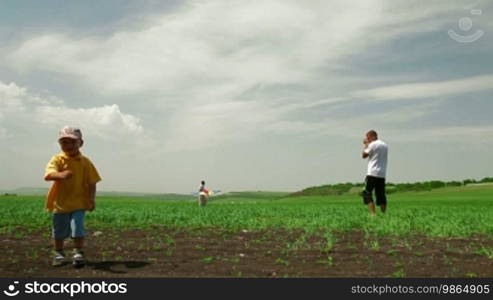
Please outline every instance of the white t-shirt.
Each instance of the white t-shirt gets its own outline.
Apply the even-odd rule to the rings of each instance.
[[[371,142],[365,150],[363,151],[369,155],[368,160],[369,158],[367,173],[367,175],[382,178],[386,177],[387,162],[388,152],[388,147],[386,143],[380,140],[376,140]]]

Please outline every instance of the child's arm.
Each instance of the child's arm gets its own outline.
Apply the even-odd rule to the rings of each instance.
[[[95,202],[96,188],[96,184],[89,184],[89,211],[93,211],[95,208]]]
[[[66,171],[57,172],[53,172],[46,175],[44,179],[47,181],[52,181],[63,180],[71,178],[73,174],[72,171],[68,170],[64,170]]]

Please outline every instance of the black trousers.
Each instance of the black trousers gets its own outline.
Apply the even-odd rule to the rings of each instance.
[[[373,202],[372,193],[374,189],[375,191],[376,199],[376,203],[378,206],[387,204],[387,201],[385,193],[385,178],[381,178],[372,176],[367,176],[365,180],[365,189],[363,192],[363,200],[364,204],[369,204],[367,203]]]

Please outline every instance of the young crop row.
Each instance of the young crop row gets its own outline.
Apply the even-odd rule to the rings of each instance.
[[[396,235],[423,234],[431,236],[470,236],[476,234],[493,236],[493,209],[491,194],[482,189],[469,190],[417,193],[409,193],[391,196],[388,214],[370,218],[360,199],[356,197],[335,196],[331,197],[314,196],[310,197],[276,199],[255,199],[255,193],[248,199],[228,198],[224,196],[216,202],[212,199],[206,207],[199,207],[193,201],[167,201],[120,198],[99,198],[96,212],[86,214],[88,228],[110,227],[123,229],[128,228],[141,228],[149,226],[161,226],[185,228],[193,228],[216,227],[233,231],[245,229],[250,230],[262,230],[272,228],[281,229],[302,229],[308,232],[361,230],[370,233],[381,235]],[[50,228],[50,215],[43,211],[44,200],[40,197],[0,197],[0,226],[1,230],[11,230],[17,226],[36,228]]]

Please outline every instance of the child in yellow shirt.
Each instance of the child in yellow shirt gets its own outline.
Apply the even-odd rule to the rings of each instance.
[[[95,206],[96,183],[100,181],[101,179],[96,169],[90,160],[86,157],[82,155],[79,149],[83,144],[81,129],[66,126],[59,131],[59,142],[62,152],[52,157],[46,167],[44,179],[48,181],[54,181],[47,196],[46,209],[53,213],[53,231],[54,247],[53,266],[59,266],[63,265],[65,261],[64,246],[64,240],[70,236],[74,240],[73,261],[74,267],[82,267],[85,263],[85,259],[83,250],[85,233],[84,228],[84,218],[86,210],[93,211]]]

